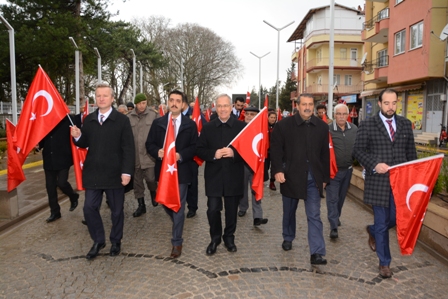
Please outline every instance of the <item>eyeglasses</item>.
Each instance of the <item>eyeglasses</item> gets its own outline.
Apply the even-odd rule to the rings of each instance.
[[[216,105],[217,110],[218,109],[224,108],[228,108],[232,105],[226,104],[224,105]]]
[[[349,114],[347,113],[337,113],[334,115],[339,116],[345,116]]]

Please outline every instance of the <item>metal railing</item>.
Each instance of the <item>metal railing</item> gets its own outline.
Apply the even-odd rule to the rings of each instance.
[[[376,23],[384,19],[390,18],[389,17],[389,8],[386,8],[377,13],[377,14],[375,17],[363,23],[363,30],[367,30],[373,28],[375,23]]]

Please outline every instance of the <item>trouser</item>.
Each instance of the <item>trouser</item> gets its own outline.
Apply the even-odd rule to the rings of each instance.
[[[192,173],[191,184],[188,185],[187,199],[187,207],[189,211],[193,211],[196,212],[198,208],[198,170],[199,166],[196,162],[192,162],[192,167],[191,165]]]
[[[341,218],[342,209],[350,182],[352,174],[353,169],[349,168],[351,169],[339,170],[334,178],[330,180],[330,182],[326,188],[326,199],[328,218],[330,225],[330,229],[337,229],[339,220],[340,216]]]
[[[221,216],[221,212],[223,208],[223,202],[222,197],[208,197],[207,206],[208,206],[207,215],[210,227],[210,231],[211,241],[217,243],[221,242],[222,227]],[[222,237],[225,243],[234,243],[234,234],[236,230],[238,205],[240,196],[233,196],[231,197],[224,197],[225,217],[225,226],[224,233]]]
[[[144,198],[145,190],[144,182],[146,182],[147,186],[150,191],[156,191],[157,187],[157,183],[155,179],[154,167],[150,167],[145,169],[139,168],[141,167],[137,167],[135,168],[134,177],[134,186],[133,184],[135,198]]]
[[[95,243],[105,243],[105,235],[104,228],[100,212],[101,203],[102,203],[103,192],[106,193],[111,213],[112,226],[110,236],[110,243],[120,243],[123,236],[124,216],[124,187],[120,188],[114,189],[86,189],[85,192],[84,215],[89,231],[91,237]]]
[[[180,201],[181,205],[177,213],[163,205],[164,209],[170,218],[173,223],[172,228],[172,237],[171,242],[173,246],[178,246],[182,245],[183,241],[182,235],[183,231],[185,216],[185,212],[184,214],[186,201],[187,196],[188,184],[179,184]]]
[[[49,204],[52,214],[60,213],[60,206],[58,202],[57,187],[59,187],[63,193],[69,197],[72,202],[76,194],[68,180],[69,171],[70,167],[65,169],[59,170],[44,170],[45,174],[46,184],[46,189],[48,197]]]
[[[263,218],[263,212],[261,204],[261,200],[257,201],[253,192],[252,191],[252,186],[253,174],[249,167],[245,166],[244,167],[244,191],[243,196],[240,200],[239,205],[239,210],[242,211],[246,212],[248,210],[249,206],[248,198],[249,198],[249,189],[251,192],[252,202],[252,206],[253,218]]]

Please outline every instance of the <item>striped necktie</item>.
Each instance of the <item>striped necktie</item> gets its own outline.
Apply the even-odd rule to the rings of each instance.
[[[104,121],[104,115],[101,114],[100,117],[100,125],[102,125]]]
[[[392,121],[394,120],[386,120],[387,124],[388,122],[390,135],[392,141],[394,141],[395,137],[395,131],[392,125]]]

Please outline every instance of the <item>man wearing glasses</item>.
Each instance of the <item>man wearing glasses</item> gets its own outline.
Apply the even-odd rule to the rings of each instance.
[[[343,205],[350,182],[353,170],[352,166],[353,160],[352,153],[357,131],[357,126],[347,121],[349,113],[349,108],[344,104],[339,104],[334,107],[334,119],[333,123],[329,124],[329,129],[333,142],[333,144],[338,170],[334,178],[330,179],[330,183],[326,188],[326,197],[328,217],[330,225],[330,238],[334,239],[338,238],[338,226],[341,226],[340,218]]]

